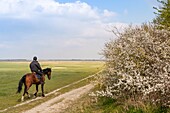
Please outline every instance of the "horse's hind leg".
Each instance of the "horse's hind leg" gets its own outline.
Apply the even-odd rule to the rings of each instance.
[[[27,94],[30,99],[30,96],[28,92],[28,91],[30,87],[30,86],[25,85],[24,92],[22,96],[21,101],[25,101],[24,100],[25,93],[27,93]]]
[[[26,93],[27,93],[29,99],[31,97],[29,93],[28,92],[29,88],[33,85],[29,84],[31,85],[28,85],[26,89]]]
[[[23,103],[24,99],[24,96],[22,96],[21,100]]]
[[[25,84],[24,92],[22,96],[21,101],[24,101],[24,97],[26,92],[27,92],[27,88]]]
[[[28,96],[29,99],[31,97],[29,93],[27,92],[26,92]]]

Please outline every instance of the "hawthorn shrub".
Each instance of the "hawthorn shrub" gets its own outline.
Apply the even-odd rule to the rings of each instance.
[[[157,29],[154,25],[148,24],[142,24],[144,25],[134,27],[130,26],[125,28],[123,32],[114,32],[118,30],[112,30],[118,37],[116,40],[111,40],[110,42],[106,43],[103,52],[106,62],[106,68],[99,78],[98,81],[102,87],[103,90],[97,91],[97,95],[103,96],[110,97],[114,99],[123,98],[137,100],[141,100],[145,102],[150,102],[156,105],[166,106],[170,106],[170,31],[163,29]]]

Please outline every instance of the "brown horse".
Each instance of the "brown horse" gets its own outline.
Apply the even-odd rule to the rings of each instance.
[[[18,85],[18,89],[17,93],[20,93],[22,89],[22,85],[24,84],[25,88],[24,87],[24,92],[22,96],[21,101],[24,101],[24,97],[26,92],[29,97],[30,97],[28,92],[29,88],[33,85],[31,84],[35,84],[36,86],[36,92],[34,94],[35,98],[37,95],[38,89],[38,85],[40,85],[41,83],[42,94],[43,98],[45,96],[44,93],[44,84],[42,84],[42,81],[44,82],[45,80],[45,75],[47,75],[49,80],[51,79],[51,68],[45,68],[47,69],[43,69],[43,74],[41,80],[42,78],[41,82],[36,76],[36,73],[28,73],[23,76],[20,80]]]

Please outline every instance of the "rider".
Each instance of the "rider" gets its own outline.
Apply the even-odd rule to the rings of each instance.
[[[40,81],[42,85],[44,83],[42,79],[43,71],[42,73],[42,69],[38,61],[37,62],[37,57],[35,56],[34,55],[33,60],[30,64],[30,68],[31,72],[35,72],[37,74],[41,76]]]

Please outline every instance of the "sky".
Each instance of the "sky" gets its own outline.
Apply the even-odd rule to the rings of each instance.
[[[39,60],[40,59],[102,59],[103,57],[101,54],[105,44],[107,42],[111,39],[115,39],[114,34],[108,31],[115,26],[119,28],[125,27],[130,24],[139,25],[143,23],[150,22],[155,16],[153,7],[159,4],[154,0],[78,0],[13,0],[0,0],[0,59],[32,59],[33,56],[37,56]]]

